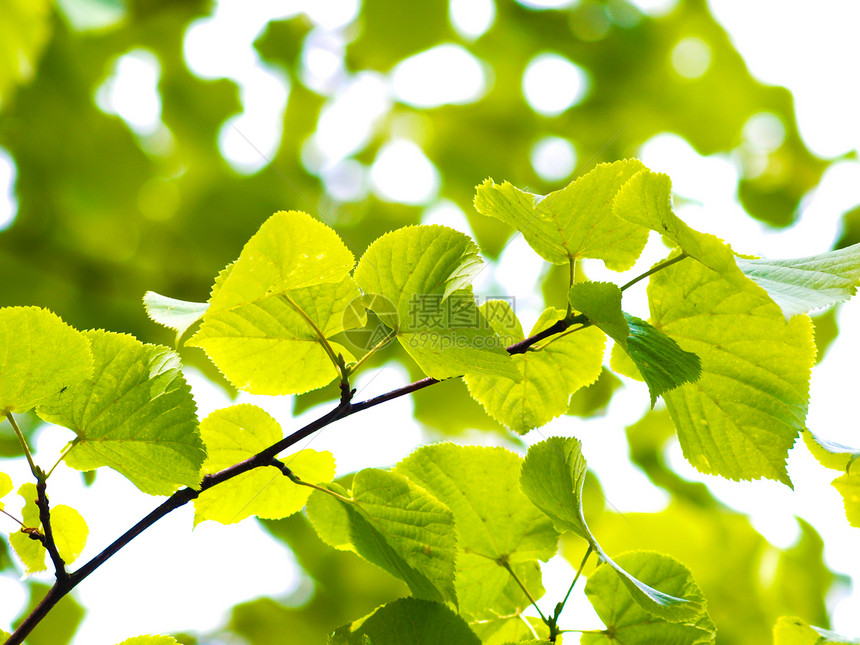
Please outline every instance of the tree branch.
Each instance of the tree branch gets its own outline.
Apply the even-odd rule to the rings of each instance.
[[[199,490],[184,488],[176,492],[97,555],[77,570],[58,579],[39,604],[15,631],[5,645],[19,645],[60,600],[98,568],[144,531],[165,516],[198,497],[200,493],[256,468],[271,465],[276,455],[323,428],[338,420],[436,384],[442,381],[428,377],[364,401],[351,404],[352,391],[343,392],[339,404],[327,413],[253,456],[216,473],[204,476]],[[536,343],[548,337],[566,330],[572,325],[585,323],[588,319],[583,315],[560,320],[542,332],[508,347],[507,351],[511,354],[523,353]],[[46,529],[50,523],[42,522]]]
[[[37,492],[36,503],[39,509],[40,520],[43,528],[44,536],[43,544],[47,551],[51,559],[55,569],[55,576],[58,583],[62,583],[68,578],[68,574],[65,563],[60,555],[54,538],[50,515],[49,501],[46,490],[47,486],[46,478],[40,476],[36,485]]]

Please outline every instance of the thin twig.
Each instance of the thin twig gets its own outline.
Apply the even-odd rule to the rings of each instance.
[[[37,497],[35,501],[39,509],[39,514],[45,538],[43,544],[47,551],[54,565],[57,582],[61,584],[68,579],[69,575],[66,569],[66,564],[60,555],[54,538],[50,514],[49,502],[46,490],[47,486],[46,478],[43,476],[38,479],[36,486]]]

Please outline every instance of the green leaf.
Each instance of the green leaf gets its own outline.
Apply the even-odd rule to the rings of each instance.
[[[845,248],[809,257],[783,260],[768,260],[764,259],[750,260],[738,258],[737,265],[744,274],[764,289],[781,308],[786,317],[825,307],[846,300],[855,295],[860,278],[860,243]]]
[[[504,345],[478,309],[469,283],[481,266],[477,247],[468,236],[443,226],[410,226],[385,234],[370,245],[355,270],[355,280],[367,296],[379,296],[369,303],[384,324],[396,331],[399,342],[429,376],[439,379],[462,375],[467,372],[519,378]]]
[[[845,474],[834,480],[832,484],[842,496],[846,512],[846,516],[850,524],[855,527],[860,528],[860,475],[856,471],[850,474]]]
[[[646,322],[634,316],[624,314],[630,329],[630,335],[627,339],[626,350],[648,387],[651,399],[652,409],[656,402],[656,398],[685,383],[695,383],[701,375],[701,361],[696,354],[682,350],[673,339],[662,333]]]
[[[860,644],[860,639],[848,639],[828,630],[812,626],[801,619],[796,617],[781,616],[773,629],[774,645],[855,645]]]
[[[694,600],[674,596],[653,588],[637,579],[616,563],[603,551],[587,525],[582,506],[582,490],[588,465],[581,453],[581,443],[573,438],[552,437],[530,447],[522,467],[519,484],[529,500],[551,519],[558,531],[570,530],[587,541],[603,561],[612,567],[635,601],[649,613],[671,622],[681,622],[693,619],[703,611],[703,606]]]
[[[860,456],[860,450],[818,437],[808,430],[804,430],[803,435],[804,440],[809,450],[824,467],[836,470],[841,470],[849,472],[852,465]]]
[[[528,643],[548,643],[549,631],[545,623],[536,617],[526,617],[516,614],[493,617],[470,623],[471,628],[485,645],[499,645],[505,643],[517,643],[521,645]],[[540,636],[541,640],[534,640],[535,633]],[[560,637],[557,642],[561,641]]]
[[[678,342],[682,349],[695,353],[702,360],[702,377],[694,384],[687,384],[664,395],[686,458],[700,471],[737,480],[764,477],[791,484],[784,464],[787,454],[804,425],[807,409],[810,373],[815,355],[811,321],[805,316],[796,316],[786,321],[779,308],[766,295],[737,288],[718,274],[699,263],[686,261],[666,268],[652,276],[648,291],[653,326]]]
[[[842,496],[848,521],[853,526],[860,528],[860,475],[855,467],[852,472],[852,466],[860,456],[860,451],[850,447],[818,437],[809,431],[804,429],[803,436],[806,444],[810,451],[822,465],[828,468],[845,471],[843,475],[833,480],[832,484]]]
[[[166,347],[142,343],[131,336],[98,330],[84,333],[90,342],[95,360],[93,376],[70,388],[48,404],[40,406],[37,412],[45,420],[71,429],[77,436],[65,456],[68,465],[79,470],[89,470],[108,465],[123,474],[145,493],[167,496],[180,486],[196,487],[201,480],[200,469],[206,455],[197,428],[196,406],[182,374],[178,355]]]
[[[482,404],[491,416],[520,434],[541,426],[567,411],[571,394],[597,380],[601,372],[604,349],[604,335],[595,329],[584,329],[541,343],[540,351],[528,351],[511,357],[521,380],[467,373],[465,379],[472,396]],[[524,339],[517,316],[508,303],[503,301],[490,301],[481,306],[482,312],[505,343],[512,344]],[[541,316],[530,333],[534,335],[564,318],[565,312],[550,307]]]
[[[352,543],[350,514],[346,506],[333,496],[315,490],[309,497],[306,507],[307,516],[321,540],[336,549],[355,552],[355,548]],[[330,482],[320,486],[345,498],[351,497],[351,492],[336,482]]]
[[[0,307],[0,414],[4,415],[8,412],[22,413],[92,374],[93,360],[87,340],[82,334],[64,322],[56,315],[49,311],[35,307]]]
[[[50,508],[51,526],[55,544],[61,557],[67,565],[73,563],[84,549],[88,535],[88,526],[78,511],[66,505],[57,505]],[[28,534],[20,531],[10,535],[10,542],[23,563],[28,574],[45,570],[47,551],[40,541],[32,539]],[[36,503],[37,489],[34,483],[25,483],[19,489],[19,494],[26,500],[22,512],[22,521],[25,527],[38,530],[44,534],[44,528],[41,522],[39,509]]]
[[[592,171],[578,178],[563,189],[541,197],[521,190],[506,182],[500,185],[489,179],[476,189],[475,207],[480,213],[497,218],[520,231],[531,247],[547,261],[557,264],[566,264],[579,258],[594,258],[603,260],[607,268],[618,271],[629,269],[640,255],[647,241],[648,231],[641,226],[621,220],[612,213],[613,200],[620,189],[631,176],[645,167],[637,159],[597,165]]]
[[[569,291],[568,298],[573,308],[587,316],[590,321],[601,329],[609,336],[618,342],[625,344],[630,332],[629,326],[621,307],[622,295],[621,289],[613,283],[585,281],[572,285]]]
[[[161,635],[154,636],[150,635],[144,635],[130,638],[125,640],[117,645],[182,645],[171,636]]]
[[[148,290],[144,295],[143,302],[148,316],[153,321],[177,332],[177,345],[185,332],[204,316],[209,307],[207,303],[185,301],[171,298]]]
[[[582,491],[587,470],[587,463],[581,452],[581,442],[573,438],[550,437],[546,440],[533,445],[529,448],[520,473],[520,487],[529,500],[551,519],[557,531],[562,532],[570,530],[589,542],[594,541],[586,522],[582,506]]]
[[[378,645],[480,645],[481,641],[462,618],[442,604],[414,598],[402,598],[379,608],[368,616],[351,624],[340,627],[331,634],[328,641],[329,645],[364,645],[371,643]]]
[[[57,505],[50,508],[51,525],[58,552],[66,564],[72,564],[80,555],[86,545],[89,532],[88,527],[83,517],[74,508],[64,505]]]
[[[348,306],[361,296],[349,273],[354,264],[353,256],[333,230],[304,213],[291,211],[275,213],[246,244],[238,260],[218,278],[200,329],[186,344],[203,348],[216,365],[237,388],[257,394],[277,395],[303,393],[326,385],[338,376],[335,360],[340,353],[348,363],[356,360],[346,348],[327,339],[344,329],[344,319]]]
[[[252,516],[268,519],[279,519],[300,511],[312,492],[311,488],[295,484],[274,466],[266,466],[243,473],[214,488],[202,492],[195,501],[195,525],[206,520],[212,520],[225,524],[235,523]],[[283,433],[279,424],[261,408],[250,404],[240,404],[213,412],[200,423],[200,433],[207,450],[207,458],[203,466],[203,474],[214,473],[251,457],[283,438]],[[328,452],[303,450],[282,460],[289,469],[303,481],[313,484],[330,481],[335,475],[334,457]]]
[[[0,472],[0,499],[6,495],[13,490],[13,483],[11,479],[7,473]],[[3,502],[0,502],[0,511],[4,508]]]
[[[667,175],[645,169],[633,175],[618,193],[613,205],[613,213],[621,219],[656,231],[676,244],[685,253],[718,273],[737,288],[763,294],[762,290],[746,277],[738,266],[731,248],[715,236],[695,231],[675,216],[671,208],[671,181]]]
[[[448,507],[453,514],[458,539],[457,572],[457,596],[461,614],[484,618],[498,607],[506,607],[510,604],[504,597],[512,579],[500,563],[507,562],[518,572],[517,564],[532,564],[538,559],[546,561],[557,552],[558,535],[547,518],[534,507],[519,489],[518,482],[521,458],[503,448],[456,445],[449,443],[422,446],[397,465],[394,470],[424,488]]]
[[[347,526],[349,544],[356,553],[405,582],[416,597],[432,600],[458,602],[454,586],[454,563],[457,546],[453,515],[442,503],[402,475],[378,469],[365,469],[355,475],[352,486],[352,498],[338,500],[345,512],[345,516],[334,511],[329,500],[309,503],[308,512],[315,527],[322,528],[321,537],[342,549],[347,548]],[[312,500],[325,494],[315,491]],[[325,525],[331,520],[335,523],[333,528]]]
[[[700,360],[696,355],[682,350],[675,341],[660,332],[646,322],[621,310],[621,290],[615,284],[605,283],[583,282],[572,286],[569,293],[569,300],[574,308],[588,316],[589,320],[611,337],[629,356],[635,365],[636,371],[648,385],[652,408],[658,396],[686,382],[696,382],[701,372]]]
[[[589,576],[585,589],[586,594],[606,627],[608,633],[596,634],[583,634],[581,642],[585,645],[596,645],[602,643],[622,643],[632,645],[659,643],[663,645],[693,645],[697,643],[713,643],[716,629],[706,613],[690,616],[682,620],[667,622],[634,603],[622,578],[613,574],[619,570],[606,563]],[[661,587],[701,608],[705,606],[705,598],[686,567],[669,556],[652,552],[629,552],[618,557],[623,568],[632,572],[636,578]]]
[[[29,534],[21,531],[9,534],[9,542],[17,555],[24,565],[26,575],[46,570],[46,560],[47,552],[41,542],[31,538]],[[28,482],[19,487],[18,493],[24,500],[24,505],[22,509],[22,522],[25,528],[41,530],[40,511],[35,501],[37,497],[36,485]]]

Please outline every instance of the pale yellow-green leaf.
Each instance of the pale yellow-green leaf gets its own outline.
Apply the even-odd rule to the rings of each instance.
[[[143,635],[126,639],[117,645],[182,645],[171,636],[162,635]]]
[[[676,244],[685,253],[718,273],[737,288],[765,295],[764,290],[747,278],[737,265],[734,254],[729,246],[713,235],[701,233],[692,229],[674,214],[671,207],[671,180],[667,175],[644,169],[632,176],[617,194],[613,206],[613,213],[621,219],[656,231]]]
[[[664,398],[674,421],[685,456],[700,471],[739,480],[764,477],[790,483],[785,467],[786,456],[804,425],[807,410],[810,372],[815,355],[811,321],[805,316],[796,316],[786,321],[779,307],[768,297],[753,290],[741,289],[701,263],[686,260],[662,270],[652,276],[648,291],[653,325],[677,342],[683,349],[700,356],[703,372],[698,381],[665,393]]]
[[[601,371],[606,336],[598,328],[587,328],[560,337],[543,341],[529,351],[511,357],[521,378],[519,382],[506,378],[467,373],[465,380],[473,397],[480,402],[491,416],[520,434],[543,425],[552,419],[566,412],[571,393],[596,381]],[[515,314],[508,303],[503,301],[491,301],[481,306],[482,310],[501,338],[509,338],[511,344],[524,339]],[[564,317],[565,311],[549,308],[542,314],[529,335],[533,336]]]
[[[218,276],[200,329],[186,344],[201,347],[230,381],[238,388],[257,394],[277,395],[303,393],[326,385],[338,376],[335,360],[340,353],[348,363],[356,360],[346,348],[327,339],[343,330],[346,313],[361,294],[349,274],[354,264],[353,256],[333,230],[304,213],[292,211],[274,214],[246,244],[238,260]],[[350,323],[360,322],[352,312],[347,318]],[[325,343],[331,347],[332,355],[326,351]]]
[[[475,208],[482,214],[495,217],[519,230],[532,248],[547,261],[557,264],[567,264],[573,260],[584,258],[601,259],[610,270],[622,271],[632,267],[647,242],[648,230],[637,223],[631,223],[618,218],[612,211],[613,201],[619,190],[632,175],[645,167],[637,159],[600,164],[562,189],[544,196],[539,196],[520,190],[508,182],[498,185],[489,179],[476,189]]]
[[[519,378],[502,341],[488,323],[477,307],[469,282],[482,265],[477,245],[466,235],[445,226],[407,226],[386,234],[372,243],[361,259],[355,273],[355,280],[366,296],[375,296],[369,303],[383,324],[394,330],[400,343],[428,376],[439,379],[457,376],[470,372]]]
[[[0,472],[0,499],[6,495],[13,490],[13,483],[9,475],[3,472]],[[4,508],[3,502],[0,500],[0,511]]]
[[[67,565],[73,563],[80,555],[86,544],[89,532],[88,527],[83,517],[74,508],[64,505],[58,505],[50,508],[52,530],[59,554]]]
[[[312,489],[295,483],[274,466],[266,466],[243,473],[214,488],[202,492],[195,501],[195,524],[207,520],[214,520],[224,524],[234,523],[251,516],[269,519],[279,519],[297,512],[305,505]],[[213,412],[200,423],[200,432],[207,449],[207,459],[203,466],[204,473],[214,473],[253,456],[283,438],[282,430],[278,423],[262,409],[250,404],[240,404]],[[283,463],[302,480],[314,484],[330,481],[334,476],[335,467],[332,453],[303,450],[283,459]]]
[[[45,420],[71,429],[77,436],[63,458],[68,466],[86,471],[107,465],[123,474],[144,492],[155,495],[168,495],[181,486],[196,487],[200,481],[200,470],[205,454],[197,429],[196,405],[182,373],[178,355],[166,347],[142,343],[129,335],[93,330],[84,333],[91,345],[95,361],[93,376],[71,387],[38,408],[37,412]]]
[[[490,615],[498,608],[509,607],[509,601],[505,596],[511,577],[496,561],[502,557],[513,565],[531,564],[538,560],[547,560],[556,552],[558,536],[551,523],[520,491],[518,481],[522,458],[502,448],[465,446],[443,443],[423,446],[397,465],[394,470],[424,488],[450,508],[453,514],[458,538],[456,589],[460,612],[474,617]],[[539,578],[532,576],[536,579],[530,588],[534,593],[539,584]]]
[[[860,639],[847,638],[825,629],[812,626],[802,619],[791,616],[781,616],[773,629],[774,645],[860,645]]]
[[[0,307],[0,415],[4,416],[8,412],[25,412],[92,374],[93,360],[88,341],[82,334],[64,322],[55,313],[36,307]]]

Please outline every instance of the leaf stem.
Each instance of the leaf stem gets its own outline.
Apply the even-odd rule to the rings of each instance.
[[[22,521],[20,520],[16,517],[12,515],[4,509],[0,509],[0,513],[1,513],[5,515],[17,523],[23,528],[26,528]]]
[[[348,372],[350,375],[355,373],[362,365],[380,349],[391,341],[396,335],[396,331],[392,330],[391,332],[378,342],[371,348],[355,363],[348,368]]]
[[[12,426],[27,459],[31,472],[38,481],[40,472],[41,472],[34,462],[29,446],[13,415],[10,411],[6,411],[6,417]]]
[[[496,559],[495,561],[506,570],[522,590],[532,605],[534,606],[543,622],[549,626],[551,626],[550,620],[546,618],[546,617],[538,606],[534,598],[520,578],[519,578],[510,565],[506,558]]]
[[[305,486],[332,496],[343,502],[351,504],[355,504],[355,500],[341,495],[322,486],[308,482],[306,482],[293,473],[284,463],[274,458],[271,465],[277,468],[294,483],[301,486]]]
[[[685,252],[681,252],[678,256],[666,260],[656,265],[649,270],[636,277],[624,285],[619,288],[623,291],[645,278],[682,260],[689,257]]]
[[[281,294],[285,300],[313,330],[327,354],[329,358],[336,368],[341,378],[341,381],[345,381],[349,377],[342,366],[342,361],[334,351],[329,341],[323,332],[313,319],[300,307],[290,295],[286,293]]]
[[[573,580],[563,600],[556,607],[554,614],[554,620],[557,621],[576,583],[580,577],[587,561],[593,551],[593,545],[589,543],[588,549],[585,554]]]

